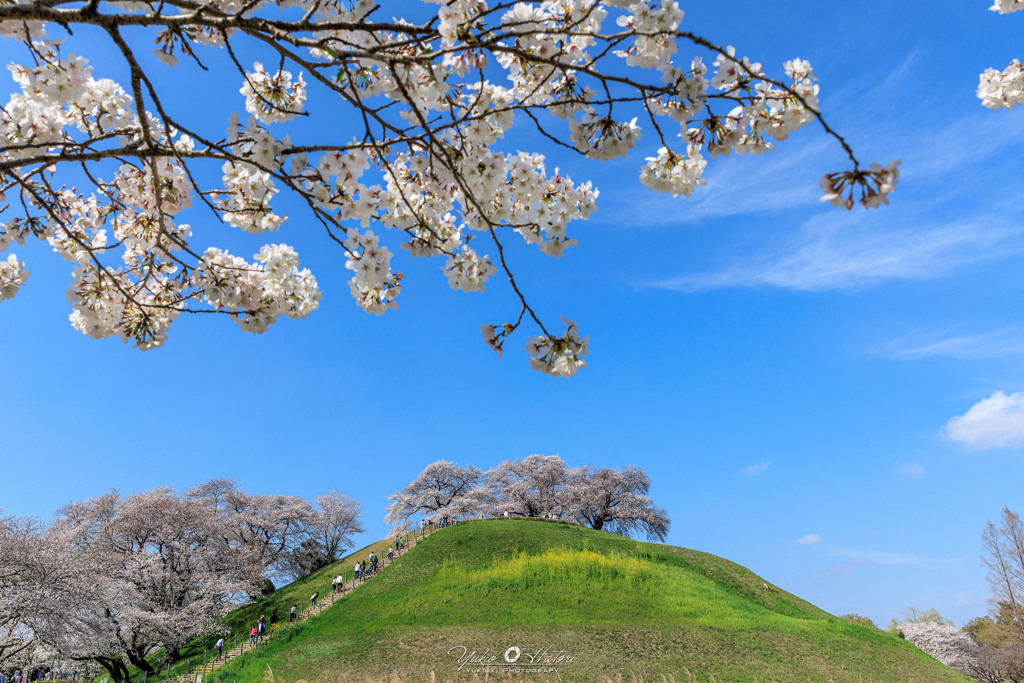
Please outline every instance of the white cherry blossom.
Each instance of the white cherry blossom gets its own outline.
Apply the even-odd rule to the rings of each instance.
[[[8,255],[6,260],[0,262],[0,301],[7,299],[13,298],[18,291],[25,283],[30,272],[25,269],[25,263],[17,260],[16,254],[12,253]]]
[[[280,70],[272,76],[263,70],[263,65],[257,62],[254,66],[254,71],[245,73],[245,82],[240,91],[246,98],[245,109],[263,123],[275,123],[289,121],[302,112],[303,104],[306,98],[306,84],[300,73],[293,83],[291,72]]]

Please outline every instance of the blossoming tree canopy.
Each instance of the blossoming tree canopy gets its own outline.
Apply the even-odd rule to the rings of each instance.
[[[542,321],[519,284],[504,246],[516,238],[555,258],[576,243],[569,226],[597,209],[598,189],[562,174],[539,152],[515,148],[520,131],[534,129],[562,153],[602,161],[628,156],[643,134],[661,146],[656,154],[636,163],[639,182],[655,191],[688,197],[701,186],[708,159],[733,153],[762,154],[809,122],[818,122],[846,151],[852,168],[822,178],[825,200],[844,208],[885,204],[898,179],[897,163],[864,167],[818,112],[818,86],[809,62],[794,58],[775,71],[686,30],[682,8],[673,0],[550,0],[530,3],[424,0],[437,8],[429,21],[409,22],[384,12],[424,10],[409,2],[383,10],[367,0],[162,0],[15,0],[0,6],[0,36],[22,44],[24,59],[9,68],[18,90],[0,110],[2,217],[0,251],[31,238],[45,240],[73,267],[71,324],[93,338],[119,337],[145,350],[164,344],[172,321],[186,311],[229,314],[243,330],[260,333],[281,317],[303,318],[317,308],[322,296],[315,276],[283,240],[288,224],[316,224],[345,256],[351,294],[362,309],[378,315],[397,306],[403,279],[395,264],[398,246],[410,257],[437,258],[452,289],[480,292],[499,271],[520,302],[505,323],[482,325],[485,342],[500,353],[507,338],[526,320],[537,329],[525,344],[533,369],[568,377],[584,366],[589,342],[569,320],[561,334]],[[153,48],[168,66],[206,69],[237,94],[237,111],[203,111],[203,127],[192,125],[193,104],[170,92],[168,74],[142,57]],[[289,137],[312,104],[343,108],[360,122],[357,131],[320,130],[318,139],[293,143]],[[220,226],[257,235],[278,232],[249,259],[215,244],[197,244],[192,226]],[[30,273],[13,252],[0,262],[0,300],[14,296]],[[101,49],[114,53],[127,79],[118,84],[75,50]],[[305,216],[285,216],[274,204],[282,191],[298,199]]]

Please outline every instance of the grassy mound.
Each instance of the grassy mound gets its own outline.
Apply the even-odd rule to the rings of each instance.
[[[764,581],[745,568],[712,555],[676,547],[635,542],[622,537],[563,524],[518,520],[488,520],[461,523],[430,536],[370,583],[309,622],[287,630],[275,642],[216,671],[209,679],[223,683],[264,681],[270,669],[276,682],[367,680],[451,680],[501,680],[508,675],[529,680],[597,681],[621,676],[623,680],[732,681],[880,681],[933,683],[967,680],[902,640],[879,630],[843,621]],[[308,592],[316,576],[282,592]],[[268,607],[252,606],[247,615]]]

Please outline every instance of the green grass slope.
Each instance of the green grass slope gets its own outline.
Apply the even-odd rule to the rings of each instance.
[[[968,681],[901,639],[881,631],[840,620],[766,582],[743,567],[711,555],[676,547],[635,542],[615,535],[563,524],[520,520],[487,520],[462,523],[431,535],[369,583],[310,622],[288,629],[270,645],[232,662],[208,677],[220,683],[265,681],[269,666],[276,682],[362,680],[426,681],[434,673],[438,680],[502,680],[507,674],[504,653],[514,645],[524,653],[514,665],[534,670],[513,676],[530,680],[596,681],[609,677],[714,681],[889,681],[929,683]],[[495,658],[489,670],[458,660],[463,651]],[[289,591],[310,592],[313,578],[282,590],[280,605],[292,604]],[[562,651],[563,662],[530,664],[529,656],[545,650],[549,655]],[[253,606],[235,617],[242,622],[267,606]]]

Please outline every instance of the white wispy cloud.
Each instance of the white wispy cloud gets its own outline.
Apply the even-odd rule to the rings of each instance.
[[[751,465],[740,470],[740,474],[745,475],[754,476],[759,475],[766,470],[771,465],[771,461],[767,461],[760,464]]]
[[[905,462],[901,465],[898,465],[895,469],[895,473],[913,476],[921,476],[925,474],[926,470],[920,463],[915,461],[915,463]]]
[[[934,277],[970,263],[1013,256],[1024,251],[1024,230],[1016,226],[997,226],[981,221],[957,222],[926,230],[907,229],[876,221],[870,226],[851,225],[849,215],[815,221],[805,234],[780,251],[738,262],[721,270],[682,276],[651,283],[653,287],[691,292],[711,289],[768,286],[800,291],[819,291],[862,287],[893,279],[917,280]]]
[[[890,280],[920,280],[940,276],[964,265],[1014,256],[1024,252],[1024,236],[1018,206],[999,201],[978,207],[972,199],[1006,174],[1007,149],[1024,144],[1024,125],[1009,125],[1006,119],[981,111],[953,123],[931,123],[909,118],[891,121],[867,138],[900,140],[901,150],[859,150],[865,155],[893,155],[903,159],[901,182],[893,198],[894,205],[874,212],[823,209],[799,227],[744,255],[734,254],[734,247],[724,247],[721,267],[663,278],[645,285],[688,292],[725,288],[773,287],[799,291],[814,291],[859,288]],[[657,205],[654,215],[636,222],[681,224],[715,216],[748,214],[817,204],[820,194],[806,174],[829,171],[820,165],[829,141],[818,138],[805,144],[788,144],[777,160],[728,159],[709,175],[709,184],[688,204]],[[1013,122],[1024,122],[1024,111],[1014,114]],[[789,165],[782,154],[797,163]]]
[[[854,561],[831,566],[824,570],[813,573],[810,577],[813,581],[835,576],[846,576],[850,574],[854,571],[855,566],[860,563]]]
[[[1001,390],[976,403],[962,415],[951,418],[946,424],[942,431],[947,438],[972,450],[1019,447],[1024,445],[1024,392],[1006,393]]]
[[[623,194],[623,210],[612,219],[633,226],[675,225],[701,222],[713,218],[787,210],[800,207],[820,206],[821,191],[816,181],[825,173],[842,170],[848,163],[835,140],[824,134],[809,135],[802,131],[792,139],[777,144],[777,150],[756,158],[736,156],[712,159],[704,178],[708,182],[689,199],[651,193],[637,195],[633,189],[609,187],[608,195]],[[966,190],[963,170],[1005,156],[1006,150],[1024,143],[1024,126],[1017,125],[1024,117],[1024,112],[1012,112],[1013,122],[984,110],[954,121],[922,121],[920,116],[892,117],[879,124],[876,117],[881,105],[892,102],[919,55],[911,54],[883,79],[865,78],[860,94],[851,92],[822,100],[826,109],[833,112],[877,112],[871,116],[859,116],[843,122],[842,128],[858,131],[863,139],[900,140],[899,149],[858,149],[863,158],[884,163],[896,157],[902,160],[900,184],[893,201],[904,202],[905,185],[949,185],[939,191],[944,197]]]
[[[963,562],[967,558],[934,558],[917,555],[875,551],[836,548],[829,551],[830,555],[846,557],[858,562],[869,564],[931,567]]]
[[[812,545],[820,543],[824,540],[820,534],[808,534],[792,542],[791,544],[801,546]]]
[[[872,350],[874,354],[896,360],[913,360],[937,356],[970,359],[989,358],[1024,353],[1024,335],[1021,331],[1007,328],[985,333],[974,334],[949,332],[927,333],[914,332],[895,339]]]

